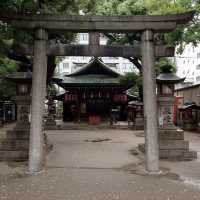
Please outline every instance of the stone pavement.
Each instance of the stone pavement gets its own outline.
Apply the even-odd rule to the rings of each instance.
[[[25,173],[26,165],[21,165],[17,163],[11,163],[8,165],[5,163],[0,163],[0,200],[80,200],[137,200],[187,200],[200,199],[200,160],[188,162],[171,162],[163,161],[160,163],[163,171],[170,172],[162,176],[148,176],[143,173],[143,157],[139,155],[131,155],[130,150],[136,147],[138,143],[143,142],[144,138],[140,136],[139,132],[134,132],[131,130],[112,130],[104,129],[102,130],[69,130],[49,131],[47,132],[49,140],[54,144],[54,148],[47,158],[47,165],[45,171],[38,175],[30,176]],[[185,138],[191,141],[190,146],[195,150],[200,152],[200,135],[191,133],[187,133]],[[3,134],[2,128],[0,133]]]

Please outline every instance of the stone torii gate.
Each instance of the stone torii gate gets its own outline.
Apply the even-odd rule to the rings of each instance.
[[[17,28],[35,32],[34,44],[33,48],[23,44],[23,52],[34,56],[33,63],[32,94],[31,124],[30,131],[29,164],[28,171],[32,174],[40,172],[44,166],[44,147],[43,149],[44,136],[42,124],[42,119],[44,111],[44,102],[46,86],[47,64],[47,55],[99,56],[122,56],[124,57],[133,56],[142,58],[144,108],[145,130],[146,160],[146,171],[151,174],[159,173],[159,158],[158,141],[157,118],[157,104],[155,80],[154,61],[155,56],[160,57],[169,56],[173,56],[173,50],[164,46],[154,45],[154,34],[161,32],[172,32],[177,26],[177,24],[182,24],[186,23],[193,18],[194,12],[191,12],[173,15],[161,16],[62,16],[40,15],[17,15],[0,14],[0,20],[9,24]],[[141,33],[141,43],[137,46],[133,47],[119,46],[103,46],[99,45],[99,38],[98,34],[92,34],[90,38],[90,46],[72,46],[68,45],[58,46],[52,46],[48,44],[48,33],[59,33],[68,32],[76,32],[121,33],[128,33],[137,32]]]

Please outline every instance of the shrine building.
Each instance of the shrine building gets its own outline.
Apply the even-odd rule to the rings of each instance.
[[[101,58],[93,57],[89,63],[85,65],[80,69],[74,72],[63,77],[54,78],[54,82],[59,86],[63,88],[66,92],[62,94],[57,96],[56,99],[63,102],[63,121],[84,121],[92,123],[94,119],[99,123],[106,120],[109,120],[111,109],[119,109],[119,120],[125,120],[127,116],[126,109],[128,97],[127,98],[126,91],[132,86],[128,85],[125,85],[120,82],[120,78],[122,75],[113,70],[99,59]]]

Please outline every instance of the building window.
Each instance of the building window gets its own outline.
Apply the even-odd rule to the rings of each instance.
[[[197,58],[200,58],[200,52],[198,53],[197,54]]]
[[[196,69],[199,70],[200,70],[200,64],[198,64],[197,66],[196,64]]]
[[[85,33],[81,34],[81,40],[84,41],[88,41],[88,33]]]
[[[69,63],[63,63],[63,69],[69,69]]]
[[[200,76],[197,76],[196,79],[197,83],[198,82],[200,81]]]
[[[82,56],[82,60],[86,61],[87,63],[87,57],[86,56]]]

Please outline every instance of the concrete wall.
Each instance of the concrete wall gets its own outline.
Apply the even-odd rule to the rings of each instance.
[[[183,97],[183,103],[191,102],[195,102],[198,105],[200,105],[200,85],[195,85],[197,86],[192,86],[185,88],[180,89],[175,92],[175,95],[178,96]]]

